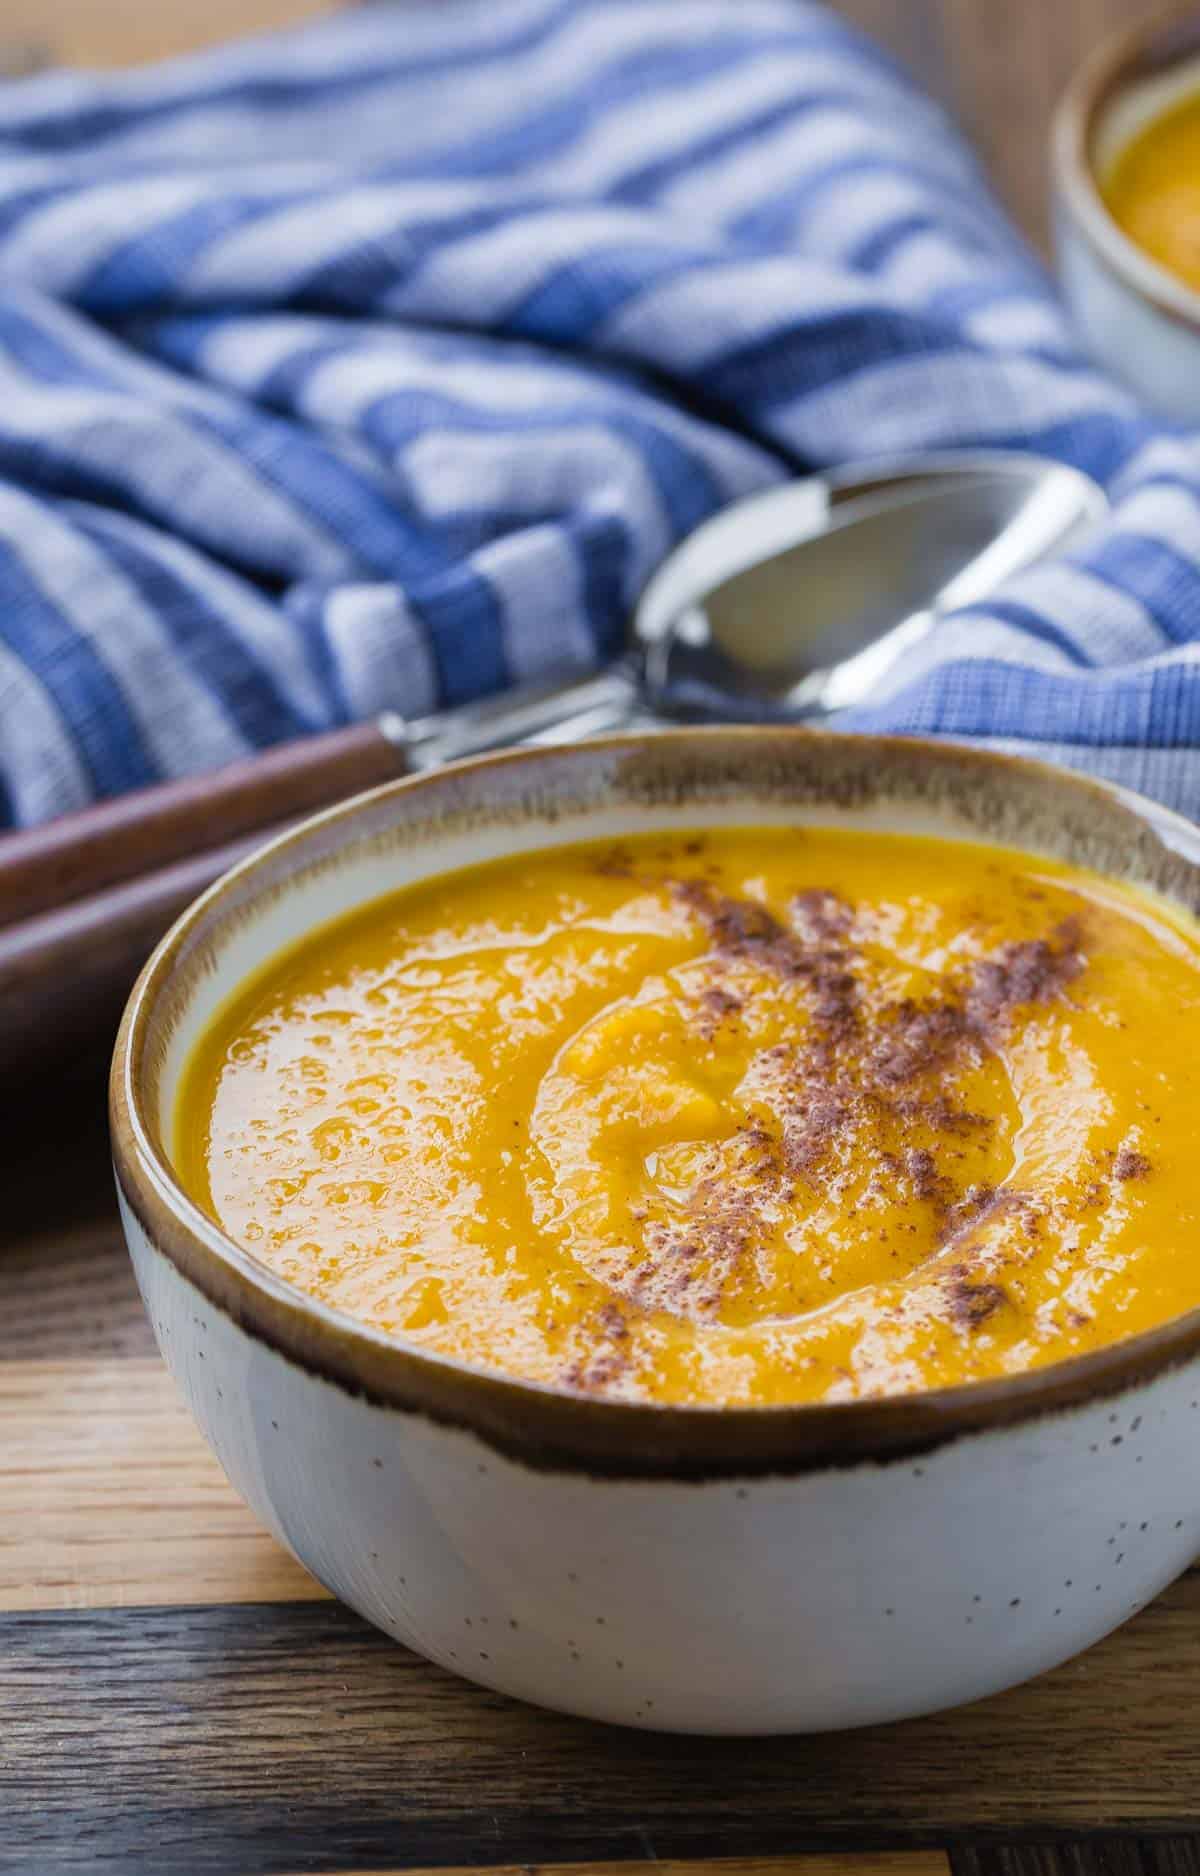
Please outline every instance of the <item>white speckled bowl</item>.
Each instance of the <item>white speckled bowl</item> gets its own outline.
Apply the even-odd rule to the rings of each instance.
[[[531,1701],[608,1721],[715,1734],[838,1728],[912,1715],[986,1695],[1058,1663],[1127,1618],[1186,1566],[1200,1542],[1200,1312],[1094,1355],[1027,1375],[906,1398],[764,1409],[654,1407],[578,1397],[456,1364],[389,1339],[293,1289],[231,1241],[179,1189],[165,1144],[181,1065],[215,1008],[246,975],[313,926],[407,882],[520,848],[707,823],[829,824],[988,839],[1042,851],[1150,887],[1193,911],[1200,905],[1200,833],[1167,812],[1060,771],[949,746],[792,732],[697,730],[493,757],[384,788],[320,815],[253,856],[200,899],[157,949],[132,996],[115,1053],[111,1096],[115,1158],[127,1239],[160,1348],[222,1464],[268,1526],[337,1595],[400,1640],[459,1673]]]
[[[1200,296],[1131,241],[1109,214],[1098,185],[1127,144],[1153,120],[1190,94],[1200,94],[1200,5],[1174,8],[1108,40],[1079,72],[1059,104],[1052,140],[1056,248],[1065,295],[1083,336],[1096,359],[1164,415],[1190,423],[1200,422]]]

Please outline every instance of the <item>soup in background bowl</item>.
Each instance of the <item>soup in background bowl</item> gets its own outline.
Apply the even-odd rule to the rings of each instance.
[[[901,1717],[987,1694],[1062,1660],[1128,1616],[1184,1567],[1196,1548],[1200,1322],[1187,1281],[1195,1210],[1187,1173],[1200,835],[1164,810],[1038,765],[933,744],[798,733],[706,729],[496,757],[395,785],[328,812],[252,857],[195,905],[151,959],[127,1010],[112,1075],[115,1157],[129,1247],[161,1348],[230,1477],[280,1539],[334,1592],[412,1648],[487,1685],[567,1711],[631,1724],[720,1733],[832,1728]]]
[[[1195,87],[1162,113],[1151,117],[1132,137],[1120,143],[1099,179],[1104,200],[1111,216],[1137,246],[1193,291],[1200,287],[1200,72],[1198,68],[1191,79]]]
[[[1097,360],[1171,420],[1200,421],[1200,267],[1196,210],[1200,199],[1200,9],[1177,6],[1109,39],[1082,68],[1066,92],[1056,114],[1052,139],[1055,235],[1059,270],[1069,305],[1086,342]]]

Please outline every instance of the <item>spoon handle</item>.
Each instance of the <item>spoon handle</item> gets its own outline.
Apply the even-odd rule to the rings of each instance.
[[[422,718],[393,720],[392,735],[403,749],[411,771],[429,769],[454,760],[524,744],[567,743],[623,727],[633,719],[640,698],[636,667],[631,660],[623,659],[595,674],[581,678],[576,675],[534,683]]]

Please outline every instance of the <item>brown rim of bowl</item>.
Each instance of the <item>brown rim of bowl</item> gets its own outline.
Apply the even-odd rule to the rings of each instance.
[[[311,817],[243,861],[184,912],[144,967],[125,1011],[113,1059],[109,1101],[118,1189],[151,1242],[209,1301],[253,1337],[314,1376],[377,1404],[469,1430],[494,1449],[533,1467],[610,1477],[704,1479],[804,1472],[915,1457],[969,1433],[1003,1428],[1118,1394],[1200,1354],[1200,1308],[1105,1349],[1024,1374],[917,1394],[847,1402],[748,1407],[649,1405],[591,1398],[476,1368],[404,1344],[311,1298],[259,1264],[183,1193],[144,1113],[147,1044],[158,1002],[190,940],[231,897],[250,907],[303,871],[329,863],[344,823],[362,819],[359,837],[371,839],[370,812],[442,787],[452,797],[432,822],[416,823],[414,839],[453,825],[456,811],[470,822],[505,820],[505,781],[532,790],[514,801],[525,821],[556,807],[538,767],[596,768],[596,794],[639,804],[696,799],[697,807],[756,786],[808,810],[889,799],[964,811],[971,823],[964,836],[1020,842],[1031,811],[1065,843],[1093,841],[1185,909],[1200,913],[1200,829],[1164,808],[1122,790],[1042,763],[939,741],[842,735],[821,731],[724,728],[608,737],[562,749],[525,749],[490,755],[385,785]],[[496,777],[500,785],[470,798],[473,779]],[[301,867],[288,867],[296,848],[308,845]]]
[[[1093,134],[1099,114],[1127,83],[1164,73],[1183,59],[1200,56],[1200,4],[1181,8],[1175,4],[1106,39],[1073,76],[1054,114],[1051,142],[1055,187],[1070,215],[1109,272],[1170,319],[1200,333],[1200,295],[1162,266],[1125,234],[1110,213],[1098,188],[1091,153]]]

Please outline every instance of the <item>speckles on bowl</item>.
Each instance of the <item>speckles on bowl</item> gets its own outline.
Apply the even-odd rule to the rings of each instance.
[[[593,809],[615,826],[639,789],[650,803],[725,801],[784,823],[855,797],[879,802],[877,824],[904,825],[913,801],[928,832],[942,825],[1037,847],[1196,902],[1200,892],[1197,834],[1081,781],[959,750],[718,734],[642,753],[634,776],[628,747],[547,752],[428,781],[333,814],[211,900],[152,966],[124,1036],[114,1107],[118,1168],[131,1247],[159,1339],[229,1469],[320,1578],[342,1584],[362,1613],[406,1643],[497,1688],[600,1719],[743,1733],[868,1724],[987,1694],[1047,1667],[1147,1602],[1200,1535],[1183,1496],[1200,1398],[1200,1323],[1177,1324],[1159,1340],[953,1397],[853,1403],[853,1411],[674,1417],[531,1393],[385,1347],[272,1285],[178,1203],[152,1122],[172,1021],[199,983],[198,946],[234,935],[243,950],[268,896],[280,906],[316,865],[327,901],[367,848],[375,879],[412,849],[417,872],[470,861],[458,836],[472,820],[545,839],[582,837]],[[554,808],[560,829],[538,829],[539,801]],[[121,1107],[133,1085],[137,1127]]]

